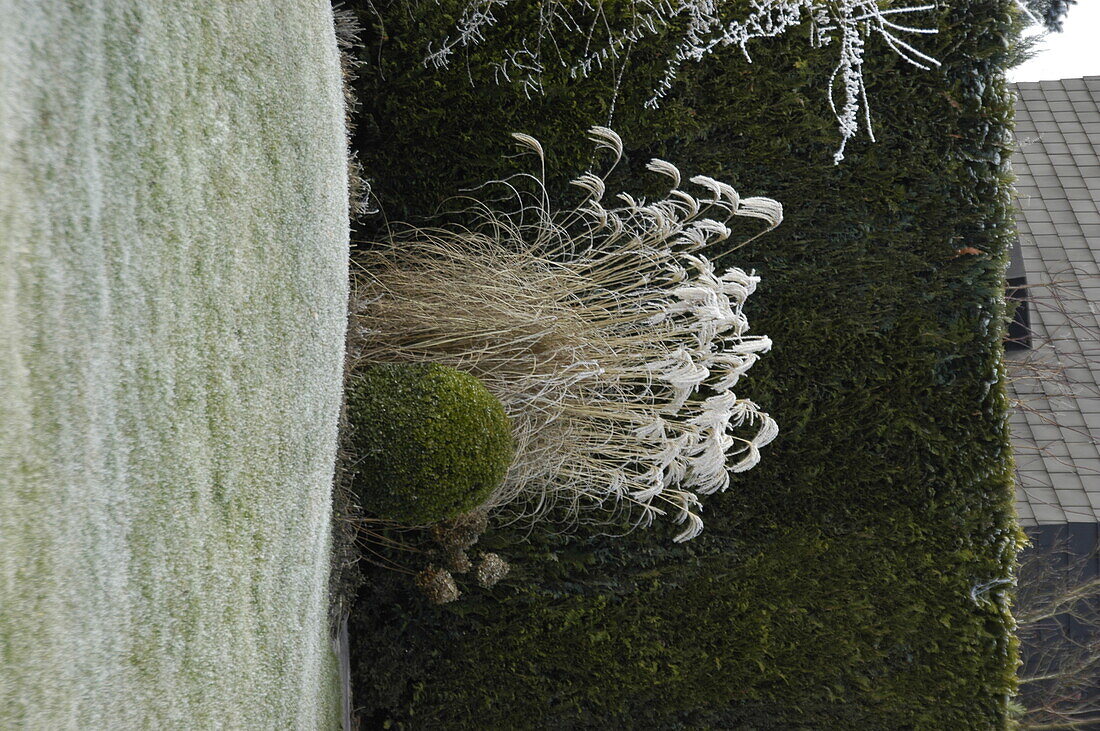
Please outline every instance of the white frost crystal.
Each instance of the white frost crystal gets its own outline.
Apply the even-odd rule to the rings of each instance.
[[[346,298],[346,160],[339,62],[328,0],[0,0],[0,728],[323,728],[338,725],[335,663],[327,629],[330,494],[340,393]]]

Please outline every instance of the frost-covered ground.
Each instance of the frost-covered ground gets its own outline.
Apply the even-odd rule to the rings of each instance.
[[[335,669],[326,619],[330,494],[340,388],[346,293],[346,173],[338,60],[328,0],[0,0],[0,728],[320,728],[336,724]]]

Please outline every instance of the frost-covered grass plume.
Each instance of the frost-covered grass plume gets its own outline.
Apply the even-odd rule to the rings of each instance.
[[[605,200],[606,173],[587,172],[572,182],[586,196],[581,206],[562,212],[551,211],[540,176],[520,175],[501,182],[521,203],[508,213],[484,213],[474,228],[410,229],[378,244],[366,257],[353,308],[352,355],[363,362],[436,362],[474,373],[502,401],[513,422],[518,452],[503,485],[487,504],[523,517],[544,516],[558,508],[571,520],[607,523],[624,508],[640,524],[669,512],[685,527],[675,540],[689,540],[702,530],[700,496],[729,488],[732,473],[746,472],[760,460],[760,449],[778,435],[776,421],[732,389],[772,343],[766,336],[751,335],[742,307],[760,279],[738,268],[718,270],[703,251],[728,239],[732,217],[759,218],[770,230],[781,222],[782,206],[768,198],[741,198],[730,185],[700,175],[689,181],[699,192],[683,190],[680,171],[667,161],[652,160],[647,168],[672,183],[667,196],[650,203],[620,193],[613,203]],[[623,143],[610,128],[593,127],[590,140],[619,162]],[[543,162],[543,149],[535,138],[516,133],[518,144]]]

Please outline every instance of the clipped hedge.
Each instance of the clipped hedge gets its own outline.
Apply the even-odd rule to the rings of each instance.
[[[757,468],[736,478],[728,493],[708,498],[705,533],[686,545],[673,545],[662,527],[616,539],[499,529],[482,540],[510,560],[514,572],[490,592],[473,588],[455,605],[430,607],[395,573],[377,572],[363,593],[353,629],[357,659],[356,704],[366,720],[400,727],[493,728],[990,728],[1004,726],[1017,658],[1001,580],[1010,576],[1017,543],[1002,373],[1003,268],[1011,230],[1007,162],[1011,105],[1002,76],[1015,26],[1009,0],[960,0],[924,16],[941,30],[920,45],[944,64],[933,72],[911,68],[877,41],[869,41],[866,79],[878,141],[853,140],[842,166],[831,165],[839,138],[823,95],[833,64],[832,48],[812,49],[802,33],[755,45],[752,66],[734,49],[683,70],[671,96],[657,113],[640,108],[660,67],[661,41],[634,55],[612,124],[628,143],[628,166],[637,172],[652,155],[732,183],[744,195],[764,194],[784,202],[787,218],[779,230],[737,251],[727,263],[756,268],[764,280],[747,310],[755,331],[770,335],[776,346],[739,387],[778,419],[782,433]],[[419,65],[427,40],[440,37],[460,3],[383,10],[384,27],[367,11],[358,144],[380,200],[395,217],[429,215],[449,193],[519,169],[500,160],[515,129],[538,136],[548,151],[551,193],[567,196],[563,182],[588,164],[583,128],[607,121],[612,74],[570,85],[547,81],[547,95],[527,101],[519,88],[493,86],[486,59],[475,52],[444,73]],[[509,4],[503,31],[486,42],[505,42],[524,12]]]
[[[346,395],[349,436],[347,442],[356,471],[353,487],[363,507],[376,516],[410,525],[422,525],[437,522],[478,507],[502,481],[514,453],[509,422],[502,405],[475,376],[436,364],[376,364],[359,369],[350,377]]]

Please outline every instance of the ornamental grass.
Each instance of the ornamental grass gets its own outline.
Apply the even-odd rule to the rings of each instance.
[[[767,198],[741,198],[731,186],[702,175],[690,179],[700,194],[682,190],[680,170],[666,161],[652,160],[647,169],[672,181],[666,196],[651,203],[623,194],[605,203],[606,179],[622,156],[622,141],[611,129],[594,126],[589,133],[597,154],[613,158],[605,173],[587,172],[573,181],[585,198],[576,208],[552,211],[540,175],[520,174],[484,185],[471,209],[473,225],[442,228],[403,227],[369,248],[353,302],[352,359],[358,362],[434,362],[472,373],[501,401],[512,422],[517,454],[501,486],[485,506],[518,519],[541,519],[564,524],[639,525],[669,513],[684,528],[674,540],[687,541],[702,531],[700,496],[730,488],[732,476],[750,470],[761,458],[760,450],[778,435],[777,423],[752,401],[732,391],[749,368],[772,346],[766,335],[751,335],[743,307],[760,278],[735,267],[719,271],[703,252],[732,235],[728,223],[735,217],[759,218],[770,231],[782,220],[782,206]],[[535,138],[515,133],[518,144],[545,166],[544,150]],[[505,196],[489,198],[495,188]]]

